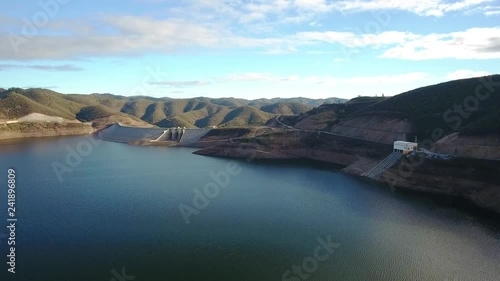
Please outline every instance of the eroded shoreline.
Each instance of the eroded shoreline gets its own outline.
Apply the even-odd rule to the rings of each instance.
[[[150,146],[189,147],[198,149],[194,154],[207,156],[233,158],[262,161],[304,161],[316,161],[327,164],[333,165],[344,173],[363,178],[361,175],[373,167],[391,151],[391,145],[349,139],[336,136],[320,135],[311,132],[307,133],[283,129],[267,128],[254,128],[220,129],[210,131],[207,135],[194,143],[185,144],[173,141],[159,142],[152,142],[148,140],[141,140],[124,142],[131,145]],[[393,188],[465,199],[480,207],[500,214],[500,183],[497,175],[500,174],[500,161],[462,158],[450,161],[427,159],[421,164],[415,165],[407,158],[403,158],[399,163],[385,173],[377,177],[372,181]],[[39,134],[22,133],[17,139],[25,139],[35,137],[45,137],[87,135],[91,133],[97,135],[95,130],[85,130],[59,131],[55,130]],[[410,169],[411,173],[405,172],[405,169]]]

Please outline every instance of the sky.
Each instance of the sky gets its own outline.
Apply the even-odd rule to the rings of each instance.
[[[351,1],[307,0],[105,0],[98,1],[54,0],[26,0],[22,1],[4,1],[0,13],[0,87],[46,88],[63,93],[109,93],[127,96],[146,95],[156,97],[189,98],[194,97],[231,97],[251,99],[280,97],[341,98],[382,95],[391,96],[420,87],[457,79],[500,73],[500,0],[419,0],[355,0]]]

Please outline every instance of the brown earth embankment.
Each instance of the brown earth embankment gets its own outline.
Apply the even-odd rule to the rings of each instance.
[[[90,124],[84,123],[54,123],[32,122],[19,122],[21,123],[7,124],[0,124],[0,140],[19,139],[27,138],[44,137],[64,136],[83,135],[94,133],[94,128]]]

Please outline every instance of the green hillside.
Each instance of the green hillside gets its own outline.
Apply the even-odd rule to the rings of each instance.
[[[321,99],[298,98],[274,98],[272,99],[258,99],[250,102],[247,104],[251,106],[260,107],[266,105],[277,103],[297,103],[313,107],[319,106],[323,104],[334,104],[343,103],[347,101],[346,99],[335,98]]]
[[[129,97],[107,94],[92,94],[88,95],[74,94],[63,94],[44,89],[26,89],[12,88],[12,89],[0,91],[0,119],[16,119],[31,113],[38,113],[89,122],[103,126],[108,122],[124,122],[134,124],[147,124],[165,127],[197,127],[220,126],[228,127],[235,126],[256,126],[264,124],[276,115],[286,115],[301,114],[311,109],[310,105],[301,104],[298,100],[310,103],[324,103],[325,99],[318,101],[304,98],[290,99],[272,99],[250,100],[231,98],[219,98],[215,99],[203,97],[186,99],[156,98],[148,97]]]
[[[223,120],[221,125],[225,127],[240,127],[250,125],[262,125],[266,123],[270,119],[275,115],[267,113],[260,110],[254,107],[247,106],[245,107],[241,107],[229,112]]]
[[[132,115],[137,117],[142,118],[144,117],[149,106],[155,102],[153,101],[141,98],[138,99],[130,100],[121,108],[121,112]]]
[[[156,126],[165,127],[163,128],[176,127],[181,127],[192,128],[196,128],[196,126],[189,122],[185,120],[184,120],[180,117],[176,116],[176,117],[165,119],[156,124],[158,125]]]
[[[144,113],[145,114],[141,117],[134,115],[135,116],[151,124],[155,124],[167,118],[166,114],[164,109],[165,107],[164,103],[160,102],[155,102],[146,107],[146,109]]]
[[[70,119],[74,119],[75,114],[82,108],[82,104],[75,102],[66,99],[64,95],[50,90],[42,89],[34,89],[29,91],[24,91],[22,94],[26,97],[57,112],[66,115],[66,118]]]
[[[457,131],[466,133],[485,132],[500,132],[498,129],[500,121],[500,74],[487,77],[458,80],[425,87],[410,91],[384,100],[367,107],[357,113],[364,114],[372,112],[387,112],[400,114],[414,124],[414,134],[421,137],[430,137],[434,129],[440,128],[448,133]],[[494,81],[488,85],[483,85],[481,81]]]
[[[93,120],[108,117],[114,115],[114,112],[111,111],[110,108],[100,105],[96,105],[94,106],[88,106],[84,107],[76,114],[76,118],[81,121],[84,122],[89,122]]]
[[[129,97],[107,94],[76,95],[63,94],[44,89],[27,89],[13,88],[0,91],[0,119],[16,119],[34,112],[71,119],[77,119],[84,122],[99,120],[100,125],[118,120],[139,124],[149,124],[164,127],[206,127],[213,126],[234,127],[262,125],[277,115],[296,115],[287,122],[292,125],[297,124],[304,128],[331,128],[338,123],[363,115],[380,115],[395,116],[411,123],[413,134],[421,138],[428,138],[436,128],[441,128],[445,133],[458,132],[469,134],[500,132],[500,82],[500,74],[488,77],[458,80],[416,89],[390,98],[380,97],[359,97],[346,102],[337,98],[317,100],[303,98],[246,100],[233,98],[219,98],[215,99],[203,97],[186,99],[156,98],[148,97]],[[479,87],[481,96],[477,96],[476,91]],[[484,85],[482,81],[491,81]]]
[[[338,124],[348,122],[350,127],[362,128],[364,125],[361,117],[376,118],[382,116],[407,122],[411,127],[411,134],[407,135],[407,139],[412,139],[416,136],[420,139],[431,138],[435,140],[448,134],[455,132],[470,134],[500,133],[500,75],[493,75],[484,77],[456,80],[416,89],[391,97],[359,97],[341,104],[324,104],[309,111],[299,118],[284,119],[291,125],[295,125],[302,128],[329,130]],[[484,85],[483,81],[491,81]],[[385,126],[391,126],[390,122]],[[382,128],[385,124],[379,124]]]
[[[231,108],[226,107],[222,107],[217,111],[212,113],[204,118],[198,119],[194,124],[199,127],[203,128],[204,127],[218,126],[218,125],[222,124],[227,115],[232,111]]]
[[[280,102],[273,104],[267,105],[260,107],[261,110],[265,112],[281,115],[298,115],[309,111],[314,107],[296,102]]]
[[[0,118],[5,119],[16,119],[31,113],[35,112],[47,115],[59,116],[65,118],[74,119],[75,115],[67,112],[67,110],[56,109],[60,106],[55,102],[48,102],[40,103],[27,97],[22,91],[18,90],[14,90],[12,91],[8,91],[0,94]]]

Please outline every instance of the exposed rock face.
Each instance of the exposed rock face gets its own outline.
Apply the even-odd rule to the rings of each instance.
[[[307,132],[279,130],[266,134],[249,137],[245,134],[239,138],[231,131],[221,131],[217,133],[218,138],[208,137],[203,139],[213,139],[213,142],[207,142],[205,147],[195,153],[199,154],[226,157],[231,157],[255,159],[311,159],[343,166],[343,171],[353,175],[359,176],[368,171],[392,151],[392,145],[350,139],[343,137]],[[500,161],[477,159],[458,158],[451,160],[429,159],[423,157],[418,165],[408,159],[404,158],[387,172],[376,178],[378,182],[388,183],[399,188],[423,192],[439,194],[455,197],[461,197],[469,200],[479,206],[500,213],[500,180],[497,175],[500,174]],[[224,141],[224,136],[231,136],[236,138]]]
[[[329,112],[322,112],[315,116],[311,116],[303,119],[298,122],[294,125],[294,127],[299,129],[318,130],[326,130],[335,122],[336,118],[335,113],[331,111],[327,111]]]
[[[463,135],[457,133],[453,133],[441,139],[435,144],[434,151],[437,153],[441,153],[461,157],[485,159],[493,159],[500,160],[500,134],[495,134],[475,136]]]
[[[234,130],[220,130],[216,138],[210,134],[202,138],[199,143],[205,148],[196,152],[198,154],[228,157],[234,157],[245,158],[250,154],[254,153],[256,159],[308,159],[331,163],[341,166],[347,166],[352,164],[360,159],[359,155],[369,155],[366,157],[381,158],[391,152],[392,146],[384,144],[355,140],[337,136],[323,134],[319,135],[314,132],[305,132],[277,129],[261,134],[257,131],[254,137],[247,135],[230,139],[224,138],[228,136],[234,136]]]
[[[338,124],[334,125],[330,131],[336,134],[343,135],[343,136],[390,144],[397,140],[406,140],[407,135],[411,133],[411,124],[400,117],[387,115],[382,113],[378,114],[370,113],[372,114],[364,114],[351,117],[344,120]]]
[[[19,122],[42,122],[57,123],[61,123],[70,121],[61,117],[55,116],[50,116],[38,113],[32,113],[18,119]],[[70,122],[80,123],[79,121],[75,120],[70,120],[72,121]]]

